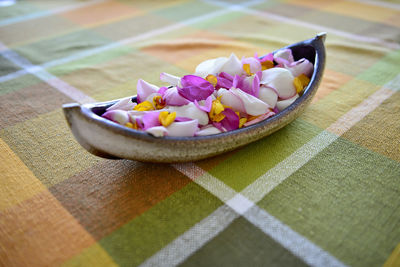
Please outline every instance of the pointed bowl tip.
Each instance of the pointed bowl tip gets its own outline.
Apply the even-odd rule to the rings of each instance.
[[[318,39],[322,40],[322,42],[325,42],[326,37],[327,33],[325,32],[321,32],[317,34],[316,37]]]

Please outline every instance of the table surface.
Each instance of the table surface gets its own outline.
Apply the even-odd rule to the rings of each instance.
[[[0,8],[0,266],[134,266],[138,265],[159,266],[181,265],[214,266],[400,266],[400,37],[400,3],[396,1],[319,0],[251,1],[108,1],[104,0],[64,1],[19,1],[14,5]],[[286,45],[310,38],[326,30],[327,63],[322,83],[313,101],[304,114],[286,127],[268,137],[229,153],[197,162],[182,164],[149,164],[126,160],[107,160],[91,155],[75,141],[64,118],[61,107],[64,103],[104,101],[136,94],[136,84],[139,77],[159,85],[159,73],[166,72],[179,76],[191,73],[200,61],[236,52],[239,57],[266,54]]]

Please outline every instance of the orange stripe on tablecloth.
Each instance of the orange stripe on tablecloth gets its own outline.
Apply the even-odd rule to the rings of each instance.
[[[393,251],[383,266],[384,267],[396,267],[400,266],[400,242]]]
[[[313,103],[316,102],[329,94],[343,85],[350,81],[353,77],[348,75],[331,70],[327,69],[325,69],[323,78],[315,96],[312,101]]]
[[[104,22],[111,21],[123,17],[132,16],[141,12],[140,10],[136,9],[131,6],[124,4],[118,1],[106,1],[98,4],[64,13],[62,16],[67,18],[72,21],[81,25],[85,25],[98,24]],[[90,13],[90,16],[86,15]]]
[[[18,203],[32,197],[42,191],[46,189],[46,188],[35,176],[21,160],[8,146],[1,138],[0,141],[0,171],[1,175],[0,184],[0,211],[4,211],[5,209],[9,208]]]
[[[133,161],[120,160],[120,161],[108,160],[110,161],[104,161],[50,188],[50,190],[53,194],[69,211],[92,235],[97,241],[146,211],[155,205],[191,182],[191,180],[167,164],[145,164]]]
[[[0,266],[57,266],[96,242],[75,219],[54,197],[47,189],[31,198],[16,205],[0,213]]]

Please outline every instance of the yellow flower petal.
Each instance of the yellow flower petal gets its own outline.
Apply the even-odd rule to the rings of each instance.
[[[166,102],[165,101],[161,96],[158,95],[153,97],[153,105],[154,105],[156,109],[161,109],[165,107],[166,106]]]
[[[271,61],[267,60],[263,62],[261,62],[262,70],[264,70],[269,69],[274,67],[274,63]]]
[[[297,93],[299,93],[309,84],[310,80],[311,79],[304,74],[302,74],[294,78],[293,83],[296,89]]]
[[[144,101],[140,103],[134,107],[134,110],[141,111],[145,111],[154,110],[154,108],[151,102],[147,101]]]
[[[211,74],[210,74],[204,79],[207,80],[209,82],[215,87],[218,81],[216,76],[215,76]]]
[[[247,118],[240,118],[239,123],[239,128],[242,128],[245,123],[247,122]]]
[[[125,124],[126,127],[137,130],[138,128],[137,124],[136,123],[134,124],[130,122],[129,122]]]
[[[173,123],[176,117],[176,112],[169,113],[168,111],[162,111],[161,113],[160,111],[159,118],[160,122],[162,125],[162,126],[166,127]]]
[[[297,93],[299,93],[303,90],[303,86],[301,80],[297,77],[295,77],[293,81],[294,86],[296,89]]]
[[[310,80],[310,78],[304,74],[299,75],[297,78],[299,78],[303,86],[303,88],[307,86],[309,84]]]
[[[213,100],[211,110],[209,113],[209,116],[211,120],[215,122],[219,122],[225,118],[225,115],[221,112],[223,112],[225,108],[223,104],[220,102],[220,98],[215,99],[217,100]]]
[[[246,75],[251,76],[252,75],[250,67],[250,64],[243,64],[243,70],[248,74]]]

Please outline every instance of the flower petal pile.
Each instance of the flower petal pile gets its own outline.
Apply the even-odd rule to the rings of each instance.
[[[284,49],[273,54],[271,53],[261,58],[257,56],[239,59],[232,53],[229,58],[223,57],[207,60],[198,65],[194,74],[179,77],[166,73],[161,73],[160,80],[168,85],[160,87],[140,79],[137,84],[137,97],[134,103],[131,98],[124,98],[108,108],[102,117],[129,128],[146,132],[156,137],[169,136],[196,136],[211,135],[244,127],[254,124],[273,116],[293,103],[302,93],[305,87],[309,84],[314,65],[305,58],[295,61],[291,49]]]

